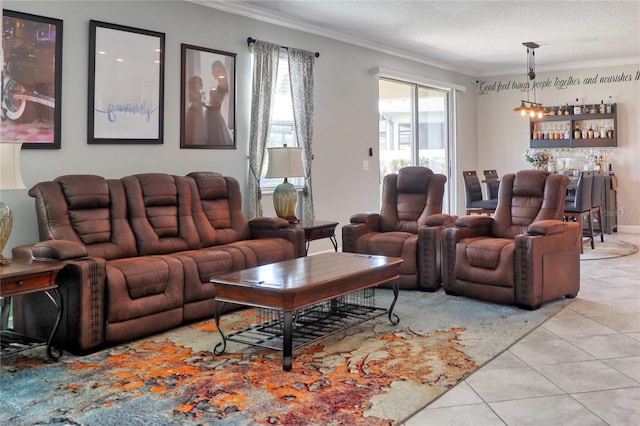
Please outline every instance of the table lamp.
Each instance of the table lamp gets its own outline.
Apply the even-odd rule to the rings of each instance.
[[[21,176],[20,163],[20,155],[22,143],[0,142],[0,191],[11,190],[24,189],[25,186]],[[0,265],[9,264],[10,260],[5,258],[2,254],[10,235],[13,221],[12,213],[8,205],[0,200]]]
[[[268,148],[269,162],[266,178],[284,178],[284,182],[280,184],[274,189],[273,196],[273,201],[276,215],[287,220],[291,223],[297,223],[299,222],[295,214],[298,195],[294,185],[290,184],[287,179],[295,177],[303,177],[304,173],[302,165],[302,148],[294,147],[288,147],[285,143],[284,147]]]

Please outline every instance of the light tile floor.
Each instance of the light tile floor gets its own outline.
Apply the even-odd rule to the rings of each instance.
[[[581,262],[581,289],[577,297],[571,304],[502,354],[491,361],[405,422],[403,426],[448,425],[510,425],[563,425],[640,425],[640,253],[625,257]],[[640,245],[640,234],[618,234],[613,237]]]

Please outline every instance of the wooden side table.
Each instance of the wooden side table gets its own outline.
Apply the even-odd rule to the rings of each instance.
[[[325,238],[329,238],[336,252],[337,252],[338,244],[335,234],[335,230],[339,222],[329,221],[303,221],[294,225],[297,229],[302,229],[305,233],[306,252],[308,253],[309,246],[311,241]]]
[[[58,290],[57,275],[64,266],[64,262],[45,261],[14,260],[12,263],[0,266],[0,307],[1,311],[0,318],[0,357],[19,352],[46,344],[48,358],[54,361],[58,360],[62,354],[62,351],[52,346],[52,342],[61,320],[63,309],[63,302]],[[57,318],[50,335],[46,341],[17,333],[7,327],[11,298],[37,292],[44,292],[56,307],[57,311]]]

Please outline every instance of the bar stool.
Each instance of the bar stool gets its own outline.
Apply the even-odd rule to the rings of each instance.
[[[483,173],[485,179],[483,182],[485,183],[486,197],[488,200],[497,199],[498,195],[500,182],[499,177],[495,169],[491,169],[489,170],[484,170]]]
[[[497,207],[498,199],[487,200],[483,199],[482,188],[478,177],[476,171],[472,170],[473,171],[463,171],[463,175],[465,187],[466,215],[477,214],[486,214],[490,215],[494,213]]]
[[[597,227],[593,225],[593,234],[594,238],[600,235],[601,242],[604,242],[604,228],[602,218],[602,211],[601,207],[602,201],[602,192],[604,184],[604,171],[594,171],[593,174],[592,190],[591,203],[591,217],[592,223],[597,223]]]
[[[564,215],[565,220],[577,221],[581,230],[585,222],[584,217],[586,215],[588,219],[586,222],[587,226],[586,233],[583,229],[583,235],[580,253],[584,252],[583,247],[585,237],[590,240],[592,249],[594,249],[593,226],[591,212],[591,204],[593,180],[593,172],[589,171],[580,172],[573,199],[569,197],[565,200]]]

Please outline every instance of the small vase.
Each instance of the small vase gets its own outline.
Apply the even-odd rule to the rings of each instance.
[[[535,169],[542,170],[546,170],[547,168],[547,163],[541,162],[533,162],[532,164],[534,168]]]

